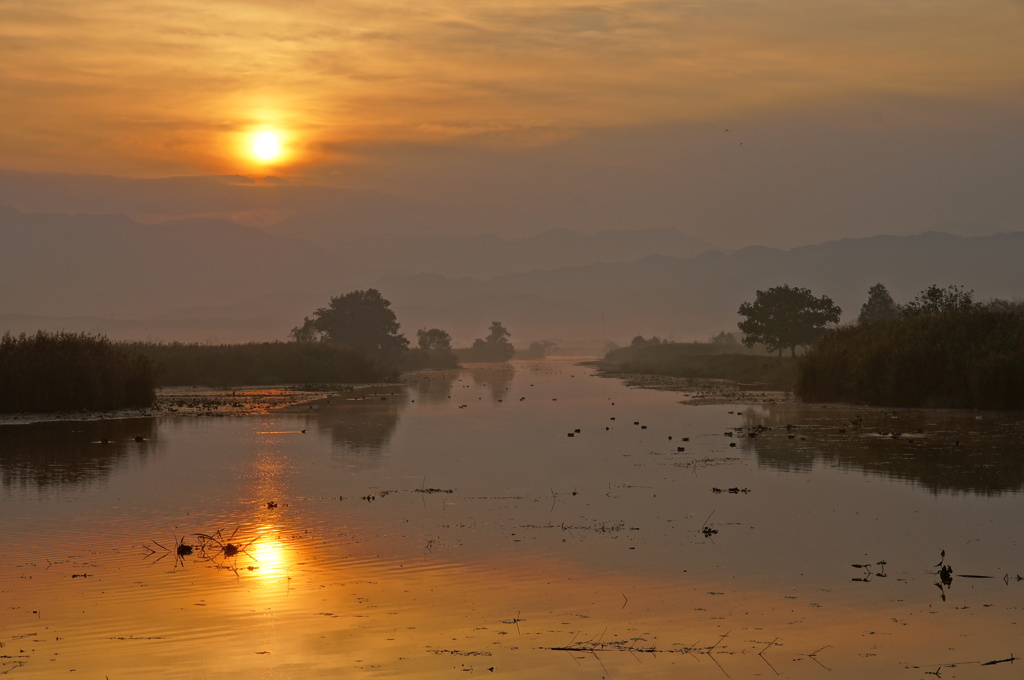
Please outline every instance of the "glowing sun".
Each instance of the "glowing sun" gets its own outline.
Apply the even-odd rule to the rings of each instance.
[[[252,136],[251,143],[251,151],[254,157],[258,160],[265,163],[269,163],[279,159],[283,151],[280,133],[272,131],[261,131]]]

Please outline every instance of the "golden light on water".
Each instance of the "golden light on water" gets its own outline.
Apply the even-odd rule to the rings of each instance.
[[[266,527],[262,536],[245,550],[253,559],[257,568],[254,573],[261,578],[268,578],[285,576],[293,558],[292,552],[277,536],[273,527]]]

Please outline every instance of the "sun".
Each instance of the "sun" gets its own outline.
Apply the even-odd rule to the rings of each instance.
[[[264,163],[271,163],[280,158],[283,150],[280,132],[266,130],[255,133],[251,139],[251,152],[255,159]]]

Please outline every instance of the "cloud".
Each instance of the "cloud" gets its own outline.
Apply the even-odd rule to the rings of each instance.
[[[42,0],[5,9],[4,39],[0,44],[0,114],[7,123],[0,133],[0,154],[19,169],[123,172],[132,175],[250,171],[232,151],[231,136],[260,123],[292,129],[305,155],[304,172],[333,163],[327,151],[349,142],[487,140],[510,130],[538,130],[544,133],[504,135],[527,145],[560,139],[573,130],[711,120],[741,114],[786,112],[900,95],[948,98],[1018,96],[1024,77],[1024,10],[1013,1],[838,0],[834,2],[723,0],[714,3],[610,0],[604,3],[538,1],[312,2],[163,0],[144,4],[113,0],[82,3]]]

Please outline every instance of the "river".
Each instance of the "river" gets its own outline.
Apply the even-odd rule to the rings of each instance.
[[[262,416],[180,417],[0,426],[0,673],[15,678],[305,678],[310,677],[717,678],[1011,678],[1020,671],[1009,659],[1024,653],[1024,544],[1024,427],[1018,414],[781,405],[683,405],[678,392],[628,388],[569,360],[549,360],[421,375],[404,386],[389,386]]]

